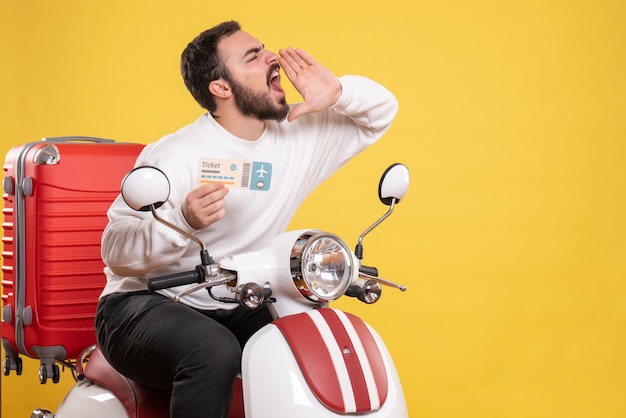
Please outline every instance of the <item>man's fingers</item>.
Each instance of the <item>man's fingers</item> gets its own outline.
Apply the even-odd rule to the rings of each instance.
[[[289,47],[288,48],[279,50],[279,63],[289,77],[296,76],[309,67],[316,64],[316,62],[310,55],[300,48],[296,49]]]
[[[294,49],[293,48],[294,60],[299,63],[298,64],[302,66],[309,65],[313,65],[317,64],[317,62],[312,56],[302,49],[298,48]]]
[[[303,51],[299,49],[297,50],[293,48],[290,47],[285,51],[291,62],[295,63],[295,65],[301,68],[305,67],[308,63],[306,59],[301,55]]]
[[[226,194],[228,190],[223,183],[219,182],[211,182],[200,185],[189,193],[189,197],[193,199],[201,199],[213,193],[220,191]]]
[[[223,183],[208,183],[200,186],[190,192],[185,200],[183,204],[183,214],[190,226],[197,230],[205,228],[223,217],[224,213],[224,197],[228,194],[229,190]]]

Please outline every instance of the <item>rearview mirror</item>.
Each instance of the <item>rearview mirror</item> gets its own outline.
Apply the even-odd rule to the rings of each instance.
[[[397,204],[404,196],[408,190],[410,182],[410,174],[408,168],[404,165],[400,163],[396,163],[387,168],[381,177],[378,192],[380,201],[389,207],[392,203],[394,198]]]
[[[150,211],[152,206],[155,209],[163,205],[168,199],[170,192],[170,184],[166,175],[159,168],[148,166],[143,166],[135,168],[128,173],[122,181],[121,190],[122,197],[128,206],[137,211]]]

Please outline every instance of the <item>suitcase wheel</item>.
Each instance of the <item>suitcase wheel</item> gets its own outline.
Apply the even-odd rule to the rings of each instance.
[[[11,357],[7,355],[4,359],[3,364],[3,372],[5,376],[9,375],[11,370],[16,370],[16,375],[21,375],[23,369],[22,360],[20,357],[16,357],[14,361],[14,364],[12,364]]]
[[[41,364],[39,370],[39,379],[41,384],[46,384],[48,377],[48,373],[49,367],[45,364]],[[60,380],[60,370],[58,364],[52,364],[50,368],[52,372],[52,379],[53,383],[58,383]]]

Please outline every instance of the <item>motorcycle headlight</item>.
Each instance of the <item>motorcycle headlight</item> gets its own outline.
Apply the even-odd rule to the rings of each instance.
[[[301,235],[296,242],[292,250],[291,259],[291,271],[293,280],[300,293],[309,300],[316,302],[327,302],[337,299],[345,293],[351,282],[354,270],[353,258],[350,250],[343,240],[332,234],[313,231]]]

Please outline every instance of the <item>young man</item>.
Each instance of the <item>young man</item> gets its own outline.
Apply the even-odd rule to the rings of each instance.
[[[189,44],[182,54],[181,70],[186,85],[197,102],[208,111],[193,123],[147,146],[138,158],[136,166],[153,165],[164,171],[172,185],[168,201],[159,210],[160,216],[194,234],[207,245],[214,259],[260,248],[270,239],[284,231],[301,203],[313,189],[350,159],[380,138],[389,127],[397,111],[397,101],[391,93],[373,81],[357,76],[336,77],[301,49],[288,48],[276,54],[266,50],[260,41],[242,30],[237,22],[226,22],[202,33]],[[214,300],[206,291],[195,292],[174,304],[171,299],[181,288],[151,293],[147,291],[145,278],[190,270],[198,263],[198,244],[157,222],[149,214],[132,211],[119,197],[109,210],[109,223],[102,237],[102,251],[108,282],[102,294],[96,318],[97,337],[102,351],[111,364],[127,377],[161,389],[171,389],[171,417],[227,417],[234,379],[239,370],[242,345],[253,333],[272,319],[266,307],[250,312],[239,306]],[[263,170],[263,179],[247,186],[203,181],[203,167],[211,167],[221,172],[248,162]],[[281,69],[304,99],[300,105],[288,106],[281,84]]]

